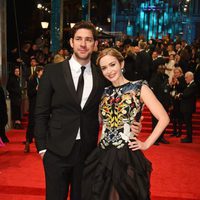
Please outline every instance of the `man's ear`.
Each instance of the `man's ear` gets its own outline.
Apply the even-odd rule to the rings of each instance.
[[[70,45],[73,49],[74,44],[73,46],[73,38],[70,38]]]

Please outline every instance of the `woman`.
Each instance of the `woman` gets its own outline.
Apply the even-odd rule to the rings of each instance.
[[[137,199],[142,200],[146,200],[150,199],[150,182],[151,164],[144,156],[142,152],[152,146],[163,131],[169,122],[169,118],[166,112],[147,85],[146,82],[141,80],[133,82],[131,82],[123,77],[122,71],[124,67],[124,59],[120,52],[113,48],[109,48],[102,51],[97,58],[97,63],[100,67],[104,76],[112,83],[112,86],[105,88],[99,108],[100,118],[102,121],[102,131],[100,140],[98,146],[87,159],[85,163],[85,168],[83,176],[82,193],[83,200],[132,200]],[[150,136],[143,142],[131,134],[130,127],[133,122],[140,119],[142,108],[145,103],[154,116],[158,119],[158,123]]]
[[[175,67],[175,59],[173,54],[172,54],[170,55],[169,56],[169,62],[167,63],[165,63],[165,68],[166,66],[165,70],[165,74],[167,74],[169,78],[169,82],[173,81],[172,80],[173,74],[174,76],[173,71]]]
[[[22,92],[20,84],[20,70],[18,66],[16,66],[14,70],[14,73],[10,74],[7,84],[7,91],[9,92],[9,96],[11,101],[11,110],[12,118],[14,125],[13,127],[16,129],[22,129],[21,120],[21,110],[22,96]]]
[[[28,126],[26,134],[26,140],[24,152],[26,153],[30,152],[30,145],[28,144],[32,143],[32,142],[34,135],[34,113],[36,101],[37,90],[38,90],[39,81],[43,73],[43,67],[41,66],[37,66],[35,71],[33,75],[29,78],[27,86],[27,93],[29,100],[29,115]]]

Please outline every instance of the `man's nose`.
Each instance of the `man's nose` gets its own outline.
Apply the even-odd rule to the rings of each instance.
[[[86,46],[86,41],[85,40],[81,40],[81,46]]]

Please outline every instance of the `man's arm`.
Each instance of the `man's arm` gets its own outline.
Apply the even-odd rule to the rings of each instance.
[[[36,103],[35,112],[35,137],[37,150],[40,152],[41,150],[45,150],[46,148],[46,142],[48,131],[48,124],[50,116],[51,108],[51,103],[53,91],[52,86],[50,80],[49,71],[47,67],[40,81],[40,84],[38,90]]]

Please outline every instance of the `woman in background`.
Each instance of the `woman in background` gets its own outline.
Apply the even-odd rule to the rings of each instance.
[[[1,80],[0,83],[0,141],[1,139],[0,144],[0,146],[4,144],[2,143],[8,143],[9,141],[9,140],[6,135],[5,131],[5,127],[8,121],[7,109],[5,97],[4,91],[1,85]]]
[[[7,90],[9,93],[9,95],[11,103],[11,112],[13,123],[14,124],[13,127],[15,129],[21,129],[23,128],[21,124],[21,111],[22,95],[22,91],[20,83],[20,68],[17,66],[15,66],[14,71],[15,72],[11,73],[8,79],[7,86],[6,85]]]

